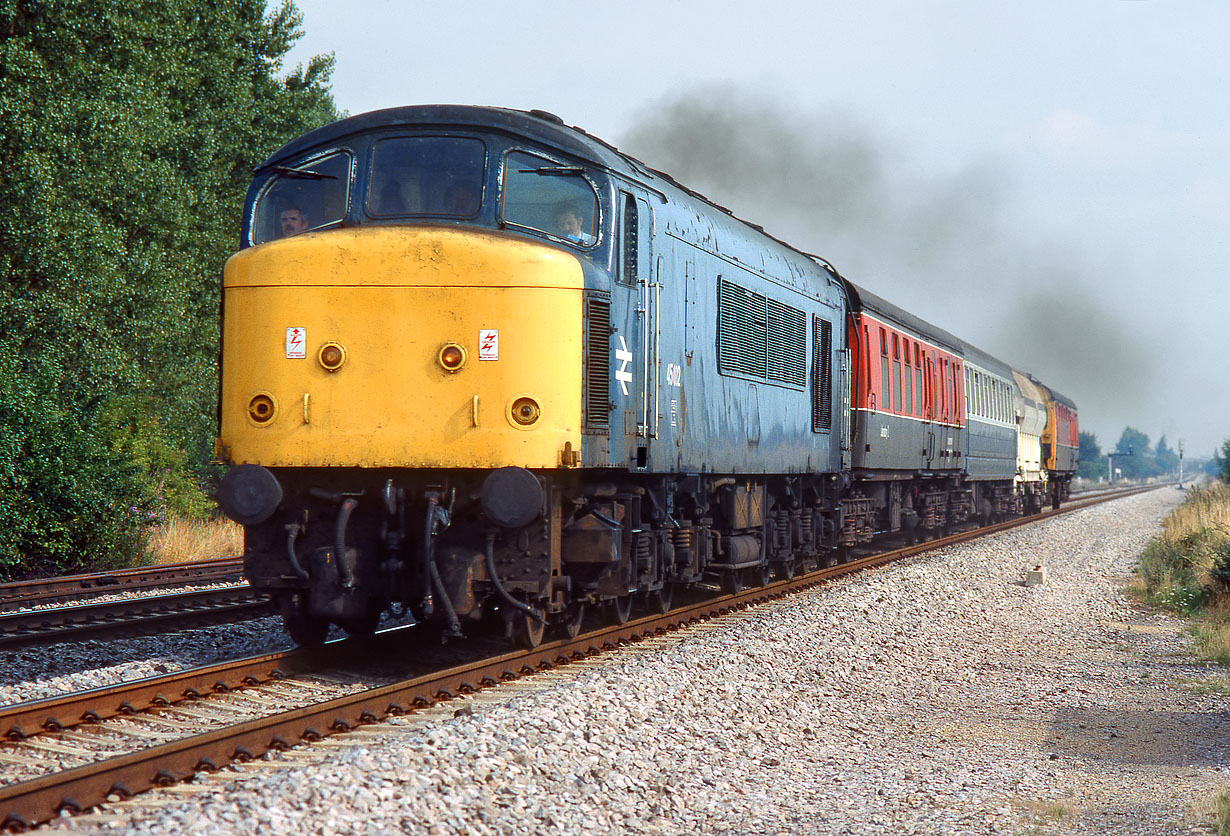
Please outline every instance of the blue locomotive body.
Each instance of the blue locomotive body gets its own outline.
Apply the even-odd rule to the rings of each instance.
[[[625,619],[634,593],[666,607],[673,587],[714,579],[729,589],[842,557],[846,548],[879,532],[934,530],[1011,504],[1017,439],[1005,410],[966,400],[974,365],[978,384],[1013,381],[1004,364],[843,279],[829,264],[781,242],[642,163],[546,113],[455,106],[393,108],[340,121],[289,143],[256,172],[245,209],[244,249],[227,268],[221,446],[236,464],[221,485],[223,509],[246,525],[246,569],[252,584],[276,595],[296,639],[316,642],[331,621],[358,632],[372,628],[380,612],[405,608],[456,633],[463,622],[498,610],[521,641],[540,642],[544,625],[577,630],[585,606],[601,604]],[[427,409],[408,410],[397,397],[369,397],[357,381],[411,380]],[[329,341],[292,353],[291,335],[305,319]],[[417,330],[389,321],[395,310],[420,316]],[[495,423],[483,410],[507,401]]]

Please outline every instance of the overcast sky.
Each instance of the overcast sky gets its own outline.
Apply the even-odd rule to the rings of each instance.
[[[1230,5],[1222,0],[895,0],[818,0],[812,3],[640,0],[610,4],[297,0],[305,31],[287,66],[324,52],[335,54],[334,101],[351,114],[402,104],[456,103],[544,109],[642,158],[789,242],[830,259],[848,278],[1047,381],[1079,404],[1082,429],[1095,432],[1106,451],[1128,424],[1175,447],[1184,438],[1188,457],[1207,457],[1230,433],[1230,294],[1225,274],[1230,252]]]

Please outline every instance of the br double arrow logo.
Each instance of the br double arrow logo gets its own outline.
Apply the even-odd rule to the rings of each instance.
[[[621,364],[614,374],[615,378],[619,383],[624,397],[629,394],[627,384],[631,382],[633,378],[631,372],[627,369],[633,359],[633,355],[627,348],[624,336],[619,336],[620,347],[615,350],[615,357]]]

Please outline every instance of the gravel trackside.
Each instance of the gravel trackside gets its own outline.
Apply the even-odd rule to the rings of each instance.
[[[943,550],[619,652],[481,693],[475,697],[284,753],[49,826],[57,831],[172,835],[229,833],[360,834],[1186,834],[1209,833],[1213,795],[1226,784],[1230,757],[1230,697],[1197,687],[1201,679],[1225,676],[1193,662],[1177,621],[1143,611],[1121,593],[1137,555],[1183,494],[1167,487]],[[1044,564],[1045,584],[1025,587],[1025,571]]]

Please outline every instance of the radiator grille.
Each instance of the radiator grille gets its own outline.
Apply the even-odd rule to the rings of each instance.
[[[832,423],[832,323],[817,316],[813,318],[813,407],[812,412],[814,432],[830,432]]]
[[[591,427],[605,427],[609,426],[610,406],[610,304],[608,300],[589,299],[586,306],[585,391],[585,423]]]
[[[765,297],[753,293],[731,282],[719,280],[719,316],[718,339],[719,367],[723,373],[741,374],[764,378],[766,374],[767,358],[766,332],[767,310]]]
[[[806,317],[802,311],[761,295],[719,277],[718,290],[718,358],[720,373],[753,377],[771,383],[801,388],[806,385]]]
[[[770,359],[768,374],[768,380],[802,388],[806,381],[806,317],[802,311],[768,299],[768,355]]]

